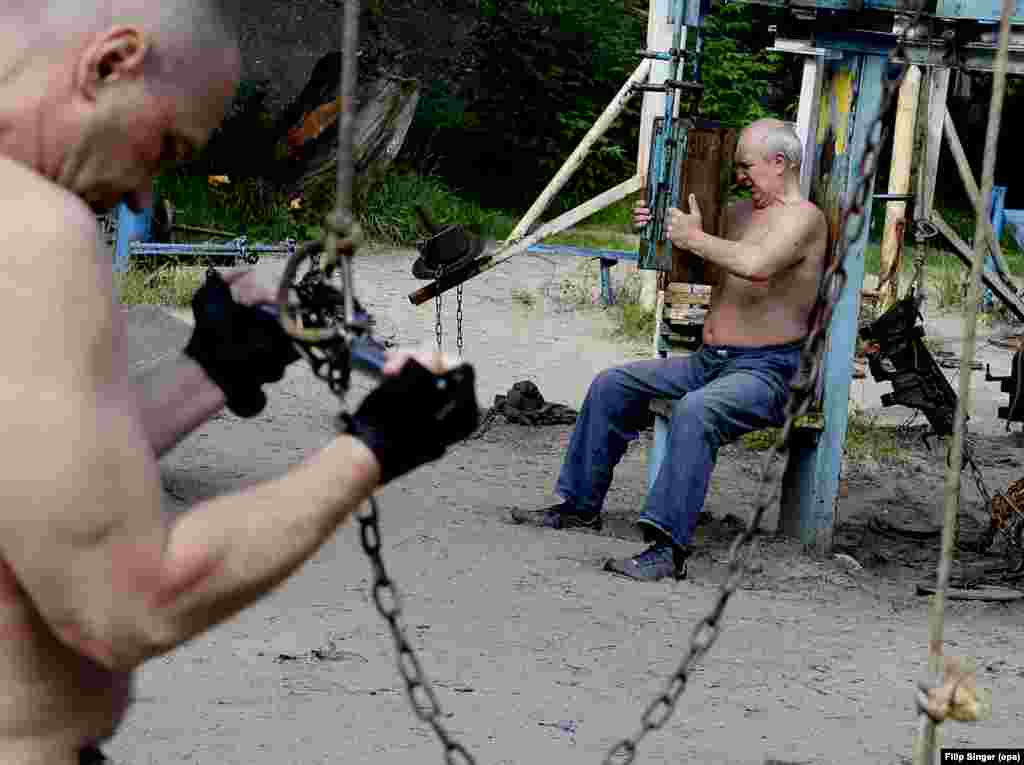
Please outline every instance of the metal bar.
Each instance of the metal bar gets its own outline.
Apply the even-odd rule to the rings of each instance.
[[[250,244],[239,245],[227,244],[223,245],[213,244],[206,245],[201,243],[195,244],[134,242],[130,244],[131,254],[149,254],[178,253],[185,254],[205,252],[220,254],[229,254],[243,251],[261,253],[286,253],[294,250],[294,245],[286,243],[278,244]]]
[[[963,325],[959,387],[952,440],[947,461],[944,515],[936,590],[931,602],[929,621],[929,671],[940,684],[943,667],[943,642],[945,597],[951,572],[957,520],[959,510],[965,424],[970,405],[972,366],[975,354],[978,309],[981,295],[981,279],[986,251],[986,232],[991,230],[987,207],[992,193],[1001,116],[1006,84],[1006,67],[1010,26],[1009,21],[1016,0],[1003,0],[998,53],[988,118],[980,194],[977,198],[977,212],[974,238],[975,246]],[[937,724],[922,710],[918,737],[915,742],[915,765],[932,765],[940,739]]]
[[[618,261],[622,260],[635,261],[639,258],[637,251],[626,251],[610,250],[555,244],[556,245],[535,244],[528,248],[527,252],[531,254],[558,255],[565,255]]]
[[[617,202],[642,188],[643,182],[640,176],[634,177],[603,193],[576,208],[537,228],[534,232],[517,242],[509,242],[491,255],[474,262],[472,267],[431,283],[409,295],[410,301],[415,305],[419,305],[454,287],[498,266],[505,261],[523,252],[544,239],[568,228],[597,211]]]

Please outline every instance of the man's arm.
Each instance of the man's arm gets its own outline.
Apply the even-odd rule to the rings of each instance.
[[[691,252],[732,274],[751,281],[767,281],[805,258],[804,246],[816,228],[824,223],[821,213],[810,205],[793,206],[785,216],[777,216],[772,227],[758,232],[756,240],[747,239],[733,240],[717,237],[703,231],[695,197],[690,196],[690,213],[674,210],[669,211],[668,235],[676,246]]]
[[[152,449],[157,457],[163,456],[193,431],[222,410],[227,402],[224,393],[198,362],[183,354],[175,358],[164,360],[142,374],[135,377],[142,423]],[[272,304],[276,299],[275,289],[260,282],[250,269],[219,269],[218,271],[229,285],[234,300],[242,305]]]
[[[0,551],[46,623],[63,642],[108,667],[126,669],[166,651],[238,612],[276,586],[315,552],[322,543],[371,493],[381,477],[379,460],[361,441],[344,435],[281,478],[199,505],[167,526],[162,514],[159,470],[147,443],[136,396],[115,347],[117,318],[109,264],[95,250],[94,221],[87,211],[63,200],[62,227],[25,225],[9,238],[10,251],[35,255],[0,261],[0,321],[24,331],[9,334],[0,384],[0,452],[6,457],[0,476]],[[40,266],[39,253],[60,253],[62,270]],[[20,318],[38,314],[38,305],[60,307],[28,326]]]
[[[148,442],[156,457],[162,457],[188,435],[224,408],[225,397],[222,391],[207,375],[198,363],[184,356],[180,356],[159,363],[134,379],[142,425]]]

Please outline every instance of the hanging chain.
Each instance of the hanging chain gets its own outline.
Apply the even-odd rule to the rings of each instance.
[[[442,321],[442,310],[443,306],[441,293],[439,293],[435,298],[435,333],[438,352],[442,352],[442,340],[443,336]]]
[[[880,151],[886,137],[885,120],[893,112],[897,93],[906,73],[908,62],[905,45],[908,34],[918,25],[925,5],[919,0],[911,21],[904,28],[893,53],[893,59],[901,65],[897,76],[892,76],[890,66],[885,68],[880,109],[867,128],[865,146],[851,200],[841,215],[836,256],[823,275],[813,313],[813,325],[802,349],[799,372],[792,383],[786,410],[786,417],[777,439],[765,459],[754,509],[745,528],[733,541],[728,556],[726,579],[721,585],[714,605],[693,630],[687,652],[664,689],[645,709],[638,733],[614,745],[603,760],[604,765],[623,765],[634,761],[639,743],[649,733],[662,727],[672,716],[697,662],[710,650],[721,631],[721,618],[729,600],[738,587],[745,571],[750,545],[765,513],[778,502],[781,491],[781,481],[796,420],[805,414],[811,405],[821,380],[824,351],[831,319],[847,280],[844,262],[850,247],[860,239],[867,221],[865,210],[880,157]]]
[[[408,699],[418,719],[427,724],[433,729],[444,750],[445,762],[449,765],[475,765],[475,760],[462,744],[454,740],[442,721],[444,714],[431,683],[424,673],[419,659],[407,637],[402,617],[400,595],[395,584],[386,571],[381,553],[381,537],[379,525],[379,515],[376,499],[372,496],[367,507],[356,516],[360,525],[361,546],[372,564],[373,576],[372,597],[377,611],[387,623],[394,641],[399,672],[404,682]]]
[[[462,359],[463,355],[463,286],[459,285],[457,289],[457,341],[457,348],[458,358]]]

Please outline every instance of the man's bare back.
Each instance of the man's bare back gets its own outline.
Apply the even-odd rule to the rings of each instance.
[[[5,762],[59,764],[71,761],[68,754],[110,736],[130,703],[131,674],[109,670],[60,641],[20,585],[7,561],[8,544],[20,542],[5,535],[0,541],[0,685],[4,690],[0,704],[0,740]],[[94,248],[94,257],[59,261],[10,245],[0,253],[0,284],[17,284],[18,291],[4,290],[5,298],[0,304],[0,322],[19,331],[10,331],[4,345],[22,370],[8,370],[1,395],[18,401],[22,422],[39,422],[39,428],[18,428],[24,433],[16,454],[4,454],[4,463],[24,475],[28,467],[23,460],[36,460],[53,451],[51,435],[45,427],[55,403],[48,394],[76,389],[83,382],[71,367],[64,370],[64,380],[36,382],[34,396],[18,394],[18,380],[29,386],[38,372],[24,361],[35,343],[45,340],[52,358],[74,357],[62,343],[73,344],[93,335],[88,326],[115,317],[109,267]],[[9,190],[0,197],[6,217],[19,221],[22,231],[61,225],[92,227],[95,242],[99,234],[87,208],[80,201],[19,164],[0,158],[0,189]],[[60,312],[44,311],[50,305],[69,305],[64,319],[79,325],[79,332],[46,330],[25,322],[25,316],[37,316],[40,324],[61,324]],[[114,374],[128,380],[127,365],[122,362]],[[81,288],[88,284],[92,297],[83,302]],[[93,308],[104,301],[110,306],[105,312]],[[46,372],[55,375],[60,371],[47,363]],[[7,238],[9,244],[19,240],[16,236]],[[119,480],[132,481],[130,473]],[[52,560],[54,568],[65,562]],[[50,469],[59,469],[59,458]]]
[[[793,218],[812,218],[812,223],[800,246],[803,257],[777,274],[765,280],[752,280],[721,270],[712,308],[705,320],[703,339],[706,344],[752,347],[787,343],[799,340],[807,334],[809,316],[815,300],[827,249],[827,226],[823,215],[812,203],[805,201],[792,205],[756,208],[750,200],[743,200],[729,209],[726,239],[757,244],[768,230],[791,224]]]

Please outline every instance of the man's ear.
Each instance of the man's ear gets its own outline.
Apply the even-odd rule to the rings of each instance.
[[[144,33],[134,27],[113,27],[94,40],[81,54],[76,74],[80,91],[90,100],[94,100],[100,88],[105,84],[119,80],[138,76],[142,71],[143,63],[149,51],[149,43]]]

